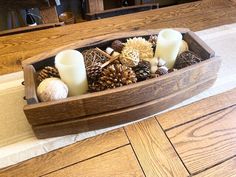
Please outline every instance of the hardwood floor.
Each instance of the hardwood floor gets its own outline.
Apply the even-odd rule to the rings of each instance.
[[[234,106],[229,108],[219,111],[210,115],[186,124],[168,131],[167,130],[167,135],[170,140],[183,161],[192,174],[195,174],[224,161],[232,157],[236,154],[236,107]]]
[[[165,134],[162,130],[160,126],[154,118],[125,127],[125,130],[132,146],[138,158],[146,176],[148,177],[161,176],[176,176],[187,177],[189,174],[182,163],[175,151],[172,147]]]
[[[48,153],[7,168],[0,169],[0,177],[32,177],[37,176],[68,177],[72,176],[101,177],[119,176],[176,177],[185,177],[189,176],[198,177],[235,177],[236,169],[236,89],[211,97],[205,99],[146,120],[88,139],[84,140],[63,148]],[[175,119],[174,124],[168,124],[173,121]]]
[[[203,0],[195,2],[183,4],[171,7],[164,8],[132,14],[87,22],[50,29],[2,37],[0,37],[0,74],[5,74],[21,70],[21,61],[41,53],[46,52],[59,47],[65,46],[79,40],[101,35],[123,31],[133,31],[143,29],[163,28],[172,27],[189,28],[194,31],[202,30],[208,28],[236,22],[236,9],[235,11],[236,4],[235,0]]]

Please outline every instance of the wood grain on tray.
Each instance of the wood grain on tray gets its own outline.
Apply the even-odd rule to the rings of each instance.
[[[203,61],[194,65],[186,67],[163,76],[143,81],[126,86],[94,93],[89,93],[56,101],[46,102],[38,102],[36,95],[37,84],[35,80],[36,74],[39,70],[46,66],[54,66],[54,57],[61,49],[56,49],[50,53],[44,53],[26,60],[23,64],[25,80],[26,97],[28,104],[24,108],[25,114],[35,133],[38,138],[44,138],[64,135],[98,129],[116,125],[136,120],[155,114],[203,91],[211,86],[215,80],[220,66],[221,60],[215,56],[214,51],[207,46],[201,39],[192,32],[187,29],[176,29],[182,33],[184,39],[189,45],[190,50],[194,52],[201,57]],[[158,34],[160,29],[150,30],[138,31],[134,33],[116,33],[98,37],[92,38],[90,40],[80,41],[64,47],[63,49],[74,49],[82,51],[88,48],[98,47],[104,49],[111,44],[114,40],[119,39],[125,41],[127,38],[139,36],[148,38],[153,34]],[[98,105],[100,109],[95,109]]]

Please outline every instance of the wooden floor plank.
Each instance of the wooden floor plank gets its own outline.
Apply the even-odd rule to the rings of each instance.
[[[161,128],[158,123],[154,118],[152,118],[147,120],[125,127],[128,137],[138,158],[146,176],[149,177],[184,177],[189,175],[187,171],[181,162],[174,150]]]
[[[167,130],[171,128],[185,123],[196,119],[203,116],[214,112],[231,106],[236,104],[236,89],[234,89],[229,91],[218,95],[206,98],[197,102],[191,104],[168,112],[157,116],[157,119],[163,128],[163,129]]]
[[[189,123],[183,125],[166,132],[171,141],[180,157],[190,172],[193,174],[200,172],[226,160],[227,159],[236,155],[236,106],[234,106],[205,117]]]
[[[48,175],[45,176],[48,177],[99,177],[120,177],[131,176],[140,177],[144,176],[144,175],[133,152],[131,147],[129,145],[124,147],[123,147],[88,160],[57,171]]]
[[[61,149],[56,150],[43,155],[32,159],[4,169],[0,169],[0,177],[8,177],[12,176],[16,177],[28,177],[26,176],[32,177],[42,175],[59,169],[72,164],[92,157],[111,150],[125,145],[129,143],[126,135],[125,134],[123,129],[119,129],[85,140],[81,141]]]
[[[199,174],[194,176],[195,177],[235,177],[236,173],[236,157],[235,157],[231,159],[226,161],[223,163],[203,172]]]

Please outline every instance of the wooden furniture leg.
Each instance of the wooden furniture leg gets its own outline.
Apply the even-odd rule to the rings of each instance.
[[[89,0],[87,1],[88,5],[88,12],[91,13],[96,12],[100,12],[104,10],[104,4],[103,0]]]
[[[58,23],[59,21],[59,20],[56,8],[55,6],[51,6],[53,7],[42,8],[38,9],[40,10],[40,14],[42,18],[42,20],[44,24],[47,23]]]

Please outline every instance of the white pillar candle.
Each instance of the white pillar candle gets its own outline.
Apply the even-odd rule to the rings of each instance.
[[[86,72],[83,55],[79,52],[75,50],[66,50],[57,54],[55,58],[55,65],[59,72],[61,78],[67,85],[69,89],[69,96],[81,95],[82,94],[86,93],[88,89],[88,84],[87,79]]]
[[[179,32],[175,30],[171,29],[165,29],[161,31],[160,31],[159,35],[158,35],[156,51],[155,52],[155,57],[159,57],[166,61],[166,64],[168,68],[173,68],[177,55],[179,51],[182,39],[182,34]]]

